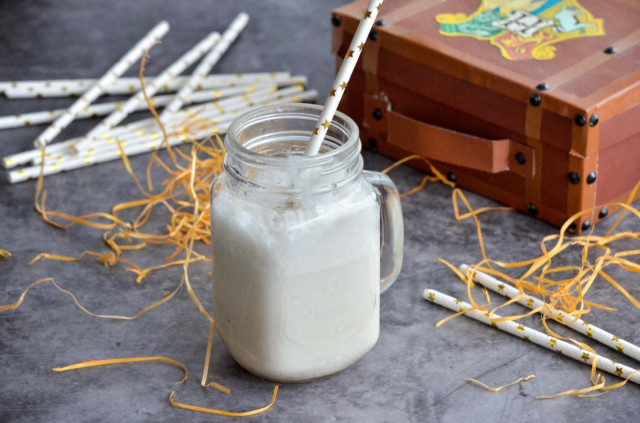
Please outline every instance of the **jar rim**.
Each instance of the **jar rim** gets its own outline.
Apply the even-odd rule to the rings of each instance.
[[[243,127],[247,127],[259,119],[263,119],[267,116],[282,114],[297,114],[314,118],[314,123],[318,119],[323,108],[319,105],[306,103],[287,103],[283,104],[263,106],[240,115],[229,126],[224,142],[226,149],[249,159],[275,164],[287,163],[288,157],[276,156],[268,156],[252,150],[238,141],[236,135],[242,131]],[[359,144],[359,128],[353,119],[337,110],[331,122],[331,126],[337,125],[350,135],[347,141],[328,151],[311,156],[301,155],[296,157],[301,165],[314,165],[320,160],[324,161],[354,148],[354,144]],[[308,135],[311,136],[311,128]]]

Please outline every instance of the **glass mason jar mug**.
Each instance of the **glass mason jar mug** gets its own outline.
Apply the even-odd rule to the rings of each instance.
[[[379,334],[379,294],[394,282],[400,272],[404,236],[401,206],[396,186],[385,174],[363,170],[358,129],[353,120],[337,112],[317,156],[303,156],[310,134],[320,114],[321,107],[307,104],[288,104],[261,108],[243,115],[232,123],[225,139],[224,172],[213,182],[211,197],[211,226],[213,246],[213,276],[214,316],[220,336],[234,359],[250,372],[268,379],[287,382],[311,380],[341,371],[359,359],[375,345]]]

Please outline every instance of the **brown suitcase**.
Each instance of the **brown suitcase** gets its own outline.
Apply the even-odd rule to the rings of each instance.
[[[624,199],[640,179],[640,0],[386,0],[341,103],[341,109],[360,124],[363,144],[395,159],[414,153],[431,159],[438,168],[456,183],[560,227],[574,213],[594,207],[569,229],[578,233],[619,208],[601,206]],[[333,11],[333,50],[339,66],[369,0],[360,0]]]

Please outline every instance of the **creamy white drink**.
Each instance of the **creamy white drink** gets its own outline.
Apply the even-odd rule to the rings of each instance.
[[[268,379],[289,382],[308,381],[339,372],[358,360],[375,345],[379,334],[380,294],[396,280],[402,265],[403,227],[400,197],[394,184],[386,175],[364,170],[357,124],[338,111],[329,125],[318,155],[304,155],[313,129],[322,109],[319,105],[287,104],[259,108],[236,119],[229,127],[224,143],[226,151],[222,173],[212,184],[210,210],[213,253],[213,314],[219,334],[233,358],[250,372]]]
[[[249,193],[242,195],[225,188],[218,192],[211,210],[213,249],[214,314],[217,329],[230,353],[244,368],[261,377],[281,381],[300,381],[313,379],[340,371],[360,358],[375,345],[379,332],[380,226],[380,207],[373,188],[363,178],[346,187],[314,197],[311,202],[301,198],[276,206]]]

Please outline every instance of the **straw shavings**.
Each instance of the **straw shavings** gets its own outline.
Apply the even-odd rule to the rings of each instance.
[[[453,193],[454,208],[458,221],[473,215],[476,224],[480,249],[484,260],[470,267],[465,275],[456,269],[455,273],[467,286],[467,294],[474,308],[487,311],[491,315],[499,309],[520,300],[525,293],[534,294],[545,301],[545,305],[522,314],[493,319],[494,322],[518,320],[536,313],[541,313],[541,322],[550,336],[569,341],[594,354],[590,378],[592,387],[568,390],[555,395],[539,397],[545,399],[566,395],[582,395],[597,391],[604,391],[624,386],[628,379],[606,387],[604,376],[596,372],[597,355],[591,346],[575,339],[561,336],[549,327],[547,319],[551,318],[561,324],[567,325],[591,311],[592,308],[613,309],[584,299],[599,275],[639,309],[640,303],[625,289],[603,270],[608,266],[618,266],[630,272],[640,272],[640,265],[623,258],[637,254],[637,250],[623,251],[613,253],[609,245],[614,241],[627,238],[638,239],[638,233],[625,232],[613,235],[614,229],[621,222],[620,217],[605,236],[595,236],[591,233],[581,236],[567,237],[565,233],[571,223],[582,215],[592,210],[587,210],[572,216],[562,227],[559,234],[545,237],[540,244],[542,254],[534,259],[510,263],[493,260],[487,257],[477,216],[482,209],[473,210],[460,191],[455,189]],[[512,283],[519,291],[519,295],[492,309],[477,305],[473,300],[470,289],[474,286],[472,273],[475,269],[491,274]],[[581,262],[579,266],[565,266],[553,267],[553,260],[570,247],[582,247]],[[639,218],[640,212],[629,204],[635,196],[637,185],[629,196],[627,203],[615,204]],[[525,268],[524,273],[518,278],[511,277],[496,268]],[[549,317],[544,313],[561,308],[566,314],[566,318]],[[457,206],[457,198],[461,199],[470,212],[463,215],[459,214]],[[570,278],[557,278],[556,275],[573,273]],[[590,253],[601,253],[595,260],[590,260]],[[556,241],[552,248],[547,248],[549,241]],[[453,266],[441,258],[440,260],[453,270]]]
[[[80,310],[89,315],[95,317],[107,319],[131,321],[136,319],[145,313],[165,303],[175,296],[175,294],[179,291],[183,284],[183,281],[171,292],[167,295],[163,294],[164,298],[141,309],[139,312],[132,316],[112,315],[93,313],[81,304],[73,293],[59,286],[53,278],[42,278],[32,283],[23,291],[16,303],[0,306],[0,312],[9,311],[14,311],[21,306],[29,290],[38,285],[49,282],[59,291],[71,297],[74,303]]]
[[[514,381],[504,385],[497,387],[491,387],[475,379],[471,378],[464,378],[464,380],[481,387],[489,391],[493,392],[497,392],[507,387],[518,384],[525,381],[535,378],[534,373],[525,377],[521,377]]]
[[[188,374],[187,368],[181,363],[175,360],[161,356],[149,356],[147,357],[130,357],[113,359],[97,360],[92,360],[63,367],[52,368],[53,371],[60,372],[85,368],[115,364],[141,362],[160,361],[169,363],[175,365],[183,370],[184,376],[180,381],[176,382],[178,384],[182,384],[187,380]]]
[[[110,212],[99,212],[76,216],[46,209],[47,192],[44,188],[42,172],[38,179],[35,196],[35,208],[45,222],[62,230],[78,224],[104,231],[102,237],[109,250],[102,252],[86,251],[76,257],[50,253],[39,254],[30,263],[44,259],[75,262],[88,255],[109,268],[120,262],[126,266],[125,271],[135,273],[137,283],[141,283],[150,272],[159,271],[175,266],[182,266],[183,278],[172,292],[162,292],[163,298],[143,308],[133,316],[96,314],[83,307],[71,292],[63,289],[51,278],[40,279],[25,289],[16,303],[0,307],[0,312],[17,309],[22,303],[28,291],[37,285],[48,282],[61,292],[68,294],[82,311],[93,316],[111,319],[132,320],[170,300],[185,284],[193,302],[209,323],[209,333],[201,386],[222,387],[214,382],[206,383],[215,323],[212,317],[203,307],[189,281],[188,270],[189,264],[200,261],[211,263],[210,259],[192,250],[195,241],[210,244],[209,185],[221,171],[225,152],[220,139],[217,135],[200,143],[190,140],[192,149],[187,153],[168,145],[165,127],[160,124],[169,158],[166,162],[153,152],[147,167],[145,188],[131,167],[128,158],[121,149],[122,163],[144,198],[138,200],[116,204]],[[592,211],[587,210],[572,216],[562,227],[559,234],[547,236],[539,243],[542,254],[529,260],[511,263],[488,259],[484,245],[479,215],[486,212],[512,210],[505,207],[497,207],[473,209],[461,190],[455,188],[452,192],[453,207],[456,220],[474,219],[482,260],[464,274],[445,260],[440,258],[467,286],[468,297],[474,309],[486,310],[490,315],[502,306],[489,310],[491,302],[488,292],[484,292],[486,305],[478,305],[471,294],[473,269],[477,269],[509,281],[519,289],[523,296],[525,292],[536,294],[545,300],[549,309],[561,308],[571,317],[578,318],[596,308],[614,310],[584,298],[599,275],[638,308],[640,304],[624,287],[604,271],[605,267],[616,266],[633,273],[640,273],[640,265],[630,259],[640,254],[640,250],[612,252],[609,244],[622,239],[640,239],[640,233],[613,233],[627,211],[640,218],[640,211],[629,205],[638,189],[637,185],[625,203],[617,203],[623,210],[618,219],[605,236],[588,235],[570,238],[565,234],[570,224],[582,215]],[[142,268],[123,256],[129,251],[148,248],[155,244],[170,245],[175,248],[163,264],[146,268]],[[424,160],[434,175],[426,175],[418,186],[402,194],[403,198],[418,192],[429,182],[439,181],[453,188],[454,184],[446,179],[427,159],[414,155],[398,161],[382,172],[386,174],[396,167],[411,160]],[[604,376],[595,373],[595,365],[591,374],[592,387],[567,391],[556,395],[584,395],[593,391],[614,389],[624,385],[627,380],[608,386],[604,386]],[[145,232],[145,225],[156,207],[161,207],[171,214],[164,233]],[[552,261],[570,247],[583,247],[582,264],[573,266],[552,267]],[[265,411],[274,403],[278,389],[276,385],[272,401],[268,406],[244,413],[228,412],[188,405],[174,401],[172,392],[169,402],[176,407],[229,416],[249,415]],[[188,137],[197,131],[193,128],[209,124],[195,114],[187,117],[180,127],[181,133]],[[155,191],[151,175],[153,165],[167,172],[167,177],[160,185],[160,190]],[[495,268],[526,268],[520,278],[513,278]],[[125,210],[139,210],[137,217],[131,221],[125,221],[118,216]],[[506,316],[495,320],[517,320],[542,310],[532,310],[518,316]],[[152,114],[158,121],[158,115],[142,84],[142,89]],[[589,251],[597,251],[603,253],[592,262],[588,261]],[[573,342],[588,350],[594,351],[585,344],[569,338]],[[139,68],[142,77],[147,55]],[[0,256],[9,257],[9,251],[0,250]],[[468,210],[461,214],[460,201]],[[442,321],[438,325],[461,314],[457,313]],[[553,333],[542,316],[543,322],[548,332]],[[573,273],[571,277],[561,278],[565,273]],[[507,304],[518,301],[512,298]],[[45,149],[41,153],[45,159]]]
[[[152,153],[146,171],[147,183],[145,188],[131,167],[128,158],[119,143],[121,158],[126,170],[142,195],[141,199],[117,204],[108,212],[98,212],[75,216],[61,212],[48,210],[46,204],[48,193],[44,188],[43,177],[46,147],[41,150],[41,171],[37,183],[35,195],[35,209],[48,224],[63,230],[77,224],[103,231],[102,237],[108,251],[85,251],[77,256],[48,253],[40,253],[29,264],[45,259],[66,262],[76,262],[86,257],[94,257],[97,262],[109,268],[123,263],[126,272],[135,273],[137,283],[141,283],[149,273],[177,266],[182,266],[182,278],[173,291],[160,293],[163,298],[143,308],[132,316],[97,314],[84,307],[71,292],[62,288],[51,278],[43,278],[33,283],[24,290],[16,303],[0,307],[0,312],[18,309],[31,288],[44,283],[50,283],[59,291],[70,296],[77,307],[85,313],[99,318],[123,320],[135,320],[143,314],[171,300],[180,289],[185,286],[193,303],[210,324],[201,383],[202,388],[209,386],[229,394],[229,389],[215,382],[207,382],[209,364],[215,327],[215,321],[202,305],[189,280],[189,265],[198,262],[211,263],[211,259],[192,250],[196,241],[206,245],[210,245],[211,235],[209,206],[210,198],[209,188],[213,180],[221,173],[225,152],[221,140],[217,134],[201,142],[192,141],[189,136],[206,128],[212,122],[197,118],[197,113],[186,117],[180,127],[180,133],[186,137],[191,144],[190,151],[174,150],[168,143],[168,135],[147,95],[142,77],[147,57],[146,53],[139,68],[143,94],[152,114],[161,128],[164,138],[163,143],[169,155],[169,160],[160,159],[157,150]],[[164,264],[143,268],[124,256],[129,251],[146,249],[158,244],[173,246],[174,250],[166,259]],[[53,370],[62,371],[120,363],[129,363],[154,360],[166,361],[182,368],[187,376],[185,366],[176,361],[162,357],[155,356],[89,361]],[[175,407],[228,416],[247,416],[257,414],[269,409],[276,399],[278,389],[276,385],[270,405],[245,412],[231,412],[188,405],[173,400],[174,392],[170,396],[170,403]],[[161,207],[171,214],[164,233],[148,232],[145,227],[156,207]],[[151,173],[153,165],[167,173],[166,179],[162,181],[158,190],[154,189]],[[125,221],[118,215],[126,210],[138,210],[138,215],[131,221]]]
[[[608,204],[609,208],[620,207],[622,211],[615,222],[604,236],[593,235],[594,227],[588,234],[580,236],[568,236],[567,229],[581,216],[591,214],[593,209],[584,210],[570,217],[562,226],[559,233],[544,237],[540,243],[541,254],[531,259],[515,262],[505,262],[492,259],[487,256],[478,215],[490,211],[508,211],[514,209],[507,207],[486,207],[474,209],[460,189],[452,189],[452,204],[456,221],[472,218],[475,224],[482,261],[470,266],[465,273],[443,258],[438,259],[466,284],[468,299],[472,306],[470,310],[463,310],[439,321],[436,327],[471,310],[485,311],[492,322],[515,321],[539,313],[544,327],[551,336],[571,342],[594,354],[590,378],[592,387],[568,390],[551,396],[538,397],[544,399],[567,395],[583,397],[597,396],[604,392],[624,386],[629,378],[606,387],[604,375],[596,372],[597,353],[589,345],[575,339],[561,336],[549,327],[547,320],[552,319],[563,325],[567,325],[596,309],[615,311],[615,308],[586,299],[589,290],[596,282],[598,276],[614,288],[636,307],[640,309],[640,302],[622,285],[605,272],[606,267],[618,267],[632,273],[640,273],[640,264],[631,260],[640,254],[640,249],[613,252],[611,244],[621,240],[640,240],[640,232],[614,232],[627,213],[640,219],[640,210],[630,205],[640,188],[640,181],[629,193],[626,202]],[[485,305],[478,305],[472,294],[474,270],[478,270],[510,282],[519,290],[520,294],[496,307],[489,307],[491,300],[487,291],[483,289],[486,301]],[[491,317],[496,311],[520,300],[526,294],[533,294],[545,302],[544,306],[516,315],[506,315],[499,318]],[[413,154],[384,170],[383,174],[410,160],[418,159],[426,161],[434,176],[426,175],[420,185],[400,196],[404,197],[414,194],[424,187],[427,181],[439,181],[453,187],[453,183],[447,180],[426,159]],[[554,266],[554,261],[571,248],[581,248],[581,262],[576,265]],[[521,277],[511,277],[500,269],[524,269]],[[545,313],[561,308],[565,315],[562,319]],[[466,208],[466,212],[461,212],[461,203]],[[590,394],[596,390],[600,393]]]
[[[428,166],[433,175],[428,174],[424,176],[420,184],[408,191],[400,194],[400,199],[414,194],[421,190],[425,187],[427,182],[441,182],[444,184],[453,188],[455,184],[447,179],[431,164],[429,160],[418,155],[410,155],[396,162],[383,170],[381,173],[386,174],[400,165],[412,160],[420,160],[425,162]]]
[[[11,253],[8,250],[0,249],[0,258],[6,258],[11,257]]]
[[[243,417],[250,416],[261,413],[268,410],[275,402],[278,393],[279,387],[277,384],[274,388],[273,394],[270,403],[263,407],[245,412],[233,412],[214,409],[178,402],[174,400],[175,391],[172,391],[169,397],[170,404],[176,407],[206,413],[226,416],[231,417]]]

